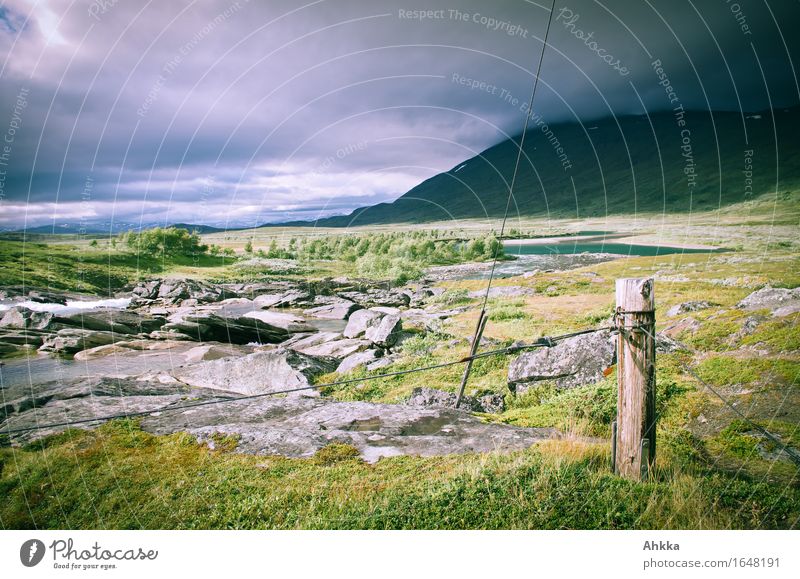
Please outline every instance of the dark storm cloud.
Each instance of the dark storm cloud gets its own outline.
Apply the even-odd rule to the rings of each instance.
[[[290,2],[285,0],[216,2],[38,1],[11,0],[0,11],[0,49],[4,55],[0,99],[0,139],[15,125],[3,167],[0,227],[83,220],[185,221],[237,225],[345,212],[357,206],[393,199],[426,177],[449,168],[520,129],[547,18],[549,2],[342,1]],[[790,57],[798,61],[797,36],[788,28],[798,17],[797,3],[750,1],[557,1],[535,109],[549,122],[642,113],[642,101],[649,110],[666,109],[672,96],[688,109],[754,110],[797,103],[799,94]],[[660,85],[652,64],[657,59],[668,75],[673,96]]]

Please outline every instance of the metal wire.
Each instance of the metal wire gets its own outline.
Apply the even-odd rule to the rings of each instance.
[[[98,422],[116,419],[141,417],[159,413],[177,411],[205,406],[249,400],[285,394],[364,382],[434,370],[458,365],[495,355],[504,355],[528,349],[543,347],[552,347],[559,341],[580,335],[596,332],[612,330],[608,327],[587,329],[554,336],[544,336],[540,338],[533,344],[515,346],[493,350],[451,361],[403,370],[358,378],[353,378],[327,383],[317,384],[232,398],[222,398],[175,406],[166,406],[158,409],[102,416],[98,417],[11,429],[4,427],[0,427],[0,433],[8,435],[59,427]]]

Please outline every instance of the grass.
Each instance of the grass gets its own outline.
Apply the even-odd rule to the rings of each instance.
[[[0,522],[4,528],[338,528],[398,529],[525,528],[545,529],[716,528],[787,528],[796,525],[800,504],[800,490],[788,486],[778,494],[772,486],[744,479],[662,465],[648,482],[630,482],[611,475],[608,468],[608,448],[599,445],[554,441],[512,454],[463,455],[433,458],[397,457],[366,465],[351,446],[338,444],[326,447],[307,460],[234,454],[225,444],[213,451],[185,434],[154,436],[140,431],[134,421],[116,421],[92,431],[70,431],[22,450],[3,449],[0,490],[6,499],[0,506]]]

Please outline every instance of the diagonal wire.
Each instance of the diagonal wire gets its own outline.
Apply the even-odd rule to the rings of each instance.
[[[800,454],[794,449],[788,446],[773,434],[761,426],[754,422],[732,404],[715,389],[696,374],[694,370],[688,366],[684,366],[684,370],[702,385],[715,395],[718,398],[730,409],[742,419],[783,450],[796,465],[800,468]]]
[[[533,86],[531,94],[526,112],[524,125],[519,144],[517,155],[510,185],[499,237],[500,244],[504,234],[519,168],[523,152],[523,148],[533,109],[533,105],[539,82],[540,75],[548,37],[553,15],[555,0],[553,0],[548,20]],[[485,312],[498,258],[499,252],[501,246],[499,244],[495,250],[482,307],[482,312]],[[476,326],[476,336],[478,330]]]

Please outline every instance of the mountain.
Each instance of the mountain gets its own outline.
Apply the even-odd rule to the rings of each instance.
[[[591,122],[544,125],[533,115],[525,140],[521,162],[509,215],[577,218],[641,212],[689,212],[716,208],[770,192],[785,190],[800,186],[800,107],[755,113],[723,112],[670,112],[607,118]],[[494,146],[446,171],[422,182],[395,201],[357,209],[348,215],[324,218],[314,222],[295,222],[284,225],[308,225],[332,227],[397,223],[419,223],[453,219],[503,216],[519,143],[519,135]]]
[[[177,223],[167,226],[171,228],[184,229],[190,232],[196,232],[200,234],[205,234],[237,230],[237,228],[219,228],[207,225]]]

